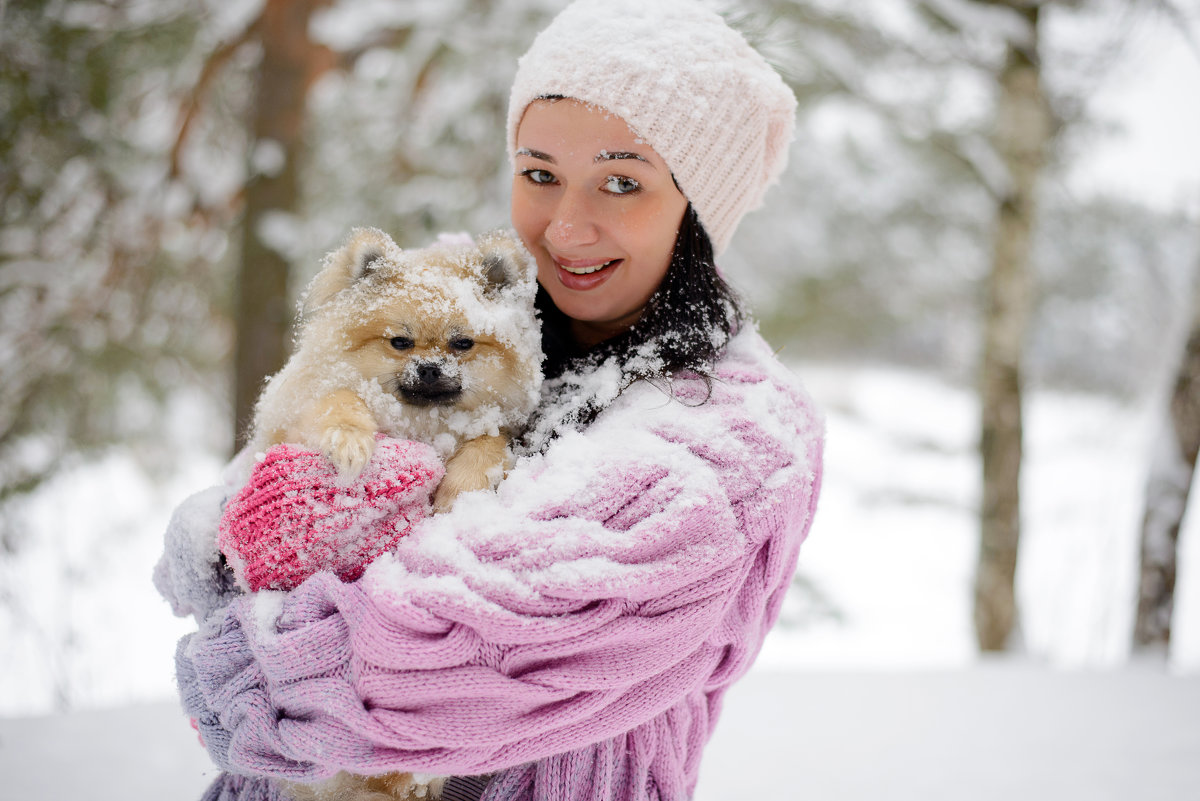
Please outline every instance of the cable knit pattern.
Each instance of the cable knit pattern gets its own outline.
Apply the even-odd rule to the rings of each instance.
[[[250,591],[292,589],[318,570],[330,570],[344,581],[354,581],[377,556],[394,546],[428,510],[431,491],[445,474],[433,449],[426,444],[376,435],[376,449],[362,473],[351,484],[342,483],[333,464],[318,452],[288,444],[274,445],[254,467],[249,480],[226,507],[219,526],[218,547],[227,556],[238,577]]]
[[[217,765],[240,774],[314,781],[343,768],[365,774],[404,770],[454,776],[496,773],[483,801],[683,801],[693,794],[701,756],[728,686],[748,669],[778,613],[814,510],[820,482],[822,426],[808,399],[754,331],[745,329],[732,340],[709,390],[700,379],[676,379],[673,399],[646,381],[632,386],[583,433],[567,432],[540,457],[521,459],[497,492],[465,495],[451,513],[427,518],[352,584],[320,572],[291,593],[241,598],[181,642],[177,658],[181,695]],[[257,798],[265,782],[247,782],[233,798]]]

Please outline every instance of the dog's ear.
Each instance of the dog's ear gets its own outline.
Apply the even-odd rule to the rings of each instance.
[[[519,281],[529,272],[531,260],[528,253],[516,237],[501,231],[488,233],[479,239],[479,247],[483,257],[481,278],[486,294],[492,294]]]
[[[322,268],[306,290],[303,305],[305,313],[310,313],[326,303],[339,293],[373,273],[396,247],[391,238],[380,230],[372,228],[356,228],[342,247],[326,256]]]
[[[509,256],[499,251],[485,253],[483,261],[483,281],[486,292],[491,293],[511,284],[515,279],[515,266]]]

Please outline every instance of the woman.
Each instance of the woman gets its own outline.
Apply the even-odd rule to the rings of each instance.
[[[354,583],[321,572],[288,594],[236,599],[217,579],[213,527],[226,491],[218,488],[190,499],[173,521],[158,583],[179,610],[205,622],[179,645],[180,690],[216,763],[229,771],[208,793],[211,799],[277,798],[273,779],[316,781],[340,769],[366,774],[400,771],[485,778],[472,783],[484,801],[507,799],[688,799],[694,792],[701,754],[728,686],[748,669],[779,610],[814,511],[820,482],[822,427],[808,399],[740,312],[713,264],[741,219],[783,170],[795,101],[778,76],[720,17],[687,0],[579,0],[558,16],[520,61],[509,108],[508,139],[514,166],[512,223],[537,260],[548,374],[543,401],[517,463],[497,492],[463,496],[452,512],[427,519]],[[470,781],[454,779],[446,791],[466,794]]]

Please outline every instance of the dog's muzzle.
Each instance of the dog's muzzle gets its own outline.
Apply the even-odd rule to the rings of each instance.
[[[462,393],[461,379],[457,376],[447,375],[441,364],[434,362],[422,362],[414,365],[414,369],[406,371],[398,386],[398,395],[402,401],[416,406],[453,405],[458,401]]]

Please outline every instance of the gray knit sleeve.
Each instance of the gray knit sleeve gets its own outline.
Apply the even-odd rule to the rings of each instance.
[[[164,536],[164,551],[154,569],[153,580],[158,591],[171,605],[176,616],[192,615],[198,623],[203,621],[210,613],[227,605],[240,591],[235,583],[233,573],[226,565],[216,545],[219,520],[230,490],[227,485],[218,485],[194,494],[181,503],[172,516]]]

